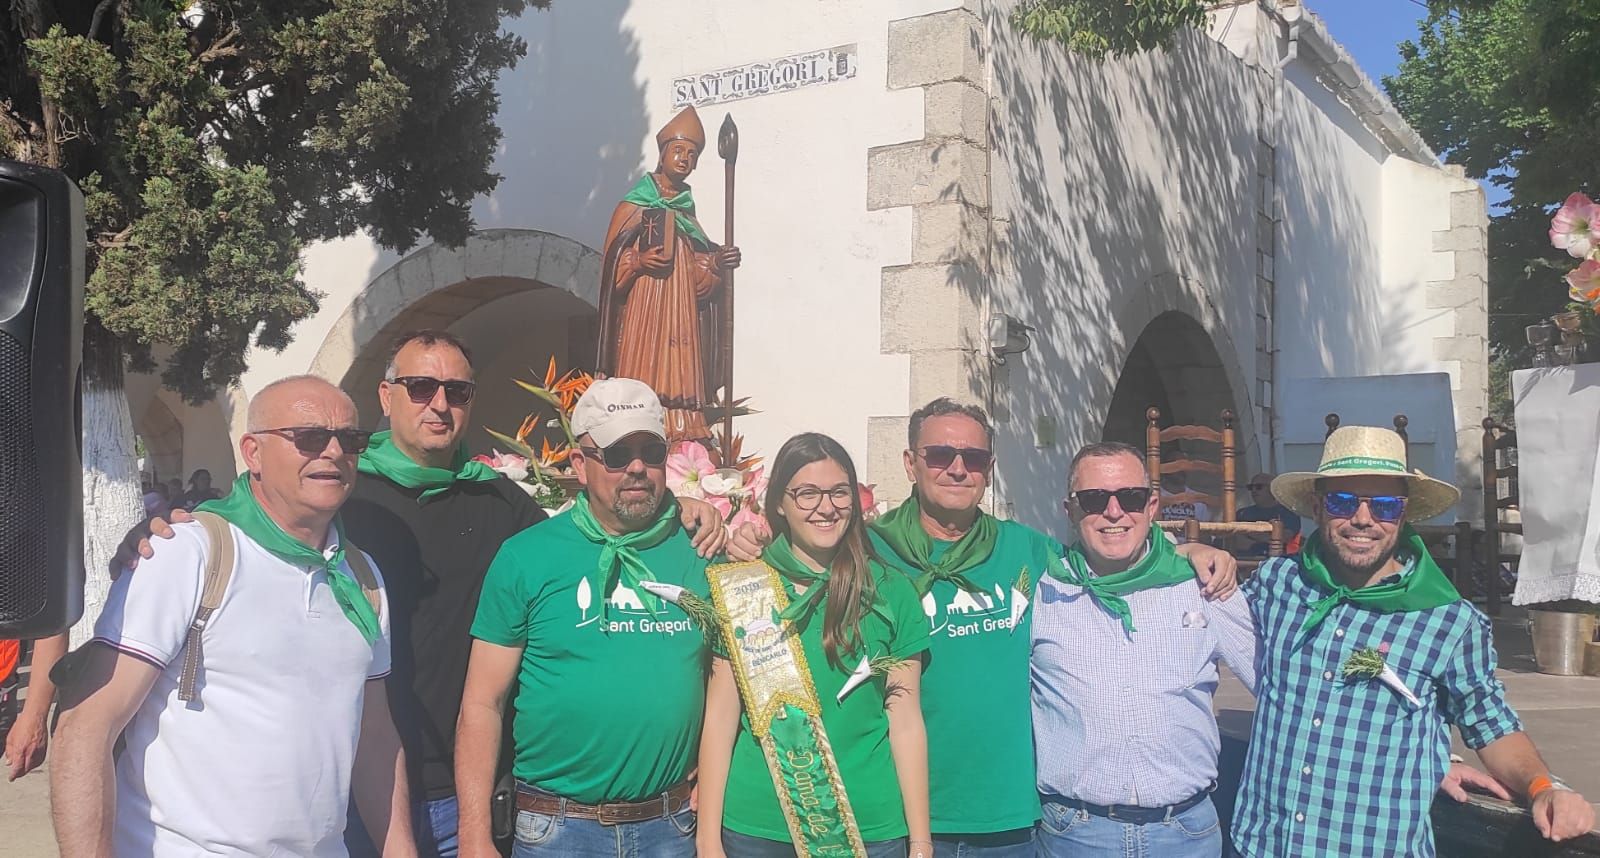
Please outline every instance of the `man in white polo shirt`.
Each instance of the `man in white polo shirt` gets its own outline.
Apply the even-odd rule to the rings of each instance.
[[[66,690],[51,776],[53,814],[60,852],[69,856],[343,856],[346,805],[352,790],[363,817],[388,855],[414,856],[402,752],[384,694],[390,648],[386,600],[370,601],[349,564],[337,513],[356,479],[356,459],[371,434],[358,428],[355,406],[342,391],[320,378],[296,377],[269,384],[252,401],[240,450],[247,467],[227,497],[201,506],[227,521],[237,557],[221,603],[200,631],[189,631],[201,601],[211,543],[201,523],[178,524],[176,538],[158,545],[149,574],[123,576],[115,583],[77,675]],[[186,647],[199,657],[194,699],[179,699]],[[126,747],[113,751],[120,733]]]

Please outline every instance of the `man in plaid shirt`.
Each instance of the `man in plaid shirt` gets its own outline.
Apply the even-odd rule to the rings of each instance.
[[[1315,519],[1319,528],[1298,557],[1270,559],[1245,589],[1255,614],[1259,636],[1257,706],[1232,832],[1233,845],[1247,858],[1299,855],[1435,855],[1428,808],[1449,765],[1450,725],[1455,725],[1494,778],[1529,801],[1537,830],[1554,841],[1581,835],[1595,825],[1593,807],[1551,776],[1493,675],[1496,661],[1489,620],[1453,589],[1407,521],[1428,519],[1447,510],[1460,496],[1454,487],[1405,468],[1405,441],[1389,430],[1351,425],[1329,436],[1318,472],[1282,475],[1273,481],[1271,493],[1292,510]]]

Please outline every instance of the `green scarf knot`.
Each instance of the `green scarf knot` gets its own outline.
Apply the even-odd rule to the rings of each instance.
[[[570,513],[578,532],[591,542],[602,546],[596,570],[597,591],[600,595],[602,618],[609,614],[610,596],[619,584],[633,590],[649,613],[658,614],[662,607],[662,599],[641,586],[642,582],[656,580],[641,556],[639,551],[660,545],[675,532],[678,525],[678,506],[675,500],[669,495],[658,511],[656,519],[645,529],[621,534],[612,534],[605,530],[594,516],[586,490],[578,494]]]
[[[652,174],[645,174],[624,197],[623,201],[645,208],[669,210],[673,212],[678,232],[687,236],[702,248],[710,248],[713,244],[695,220],[696,209],[691,190],[688,186],[670,198],[664,198]]]
[[[345,616],[358,630],[370,646],[381,634],[379,619],[358,582],[343,569],[346,547],[342,523],[336,516],[331,525],[337,537],[337,547],[331,556],[288,535],[263,509],[252,491],[249,472],[237,476],[229,494],[223,498],[204,502],[195,511],[215,513],[240,529],[248,538],[279,559],[292,565],[324,570],[334,598]]]
[[[994,517],[980,510],[973,526],[936,561],[931,558],[935,542],[922,527],[920,500],[914,491],[910,498],[872,523],[871,528],[898,556],[903,562],[914,567],[913,581],[920,595],[926,595],[935,581],[950,581],[962,589],[974,593],[987,593],[985,589],[972,582],[965,574],[988,560],[992,554],[998,537],[998,526]]]
[[[792,584],[804,584],[807,588],[805,592],[792,600],[778,615],[779,620],[797,625],[812,615],[823,600],[830,577],[830,570],[816,570],[807,565],[796,556],[787,535],[778,535],[762,554],[762,559],[778,571],[785,580]]]
[[[1103,610],[1119,619],[1126,634],[1131,636],[1135,631],[1126,595],[1143,590],[1172,586],[1194,578],[1194,571],[1189,562],[1177,554],[1173,546],[1161,531],[1153,528],[1148,537],[1145,555],[1130,568],[1122,572],[1098,576],[1091,572],[1080,542],[1066,548],[1065,563],[1052,559],[1046,570],[1047,574],[1061,581],[1081,587]]]
[[[1347,602],[1381,613],[1393,613],[1425,610],[1453,603],[1462,597],[1433,559],[1420,535],[1408,524],[1403,525],[1399,537],[1399,549],[1414,558],[1414,568],[1397,581],[1352,589],[1337,581],[1321,559],[1324,548],[1321,529],[1313,533],[1305,540],[1297,561],[1303,580],[1326,595],[1314,602],[1310,614],[1302,624],[1296,649],[1305,644],[1320,625],[1340,603]]]
[[[383,477],[403,487],[424,489],[418,499],[419,504],[430,497],[447,491],[457,481],[491,481],[501,476],[486,463],[469,460],[464,443],[456,449],[450,469],[419,465],[391,442],[391,431],[386,430],[372,434],[368,447],[358,458],[358,472]]]

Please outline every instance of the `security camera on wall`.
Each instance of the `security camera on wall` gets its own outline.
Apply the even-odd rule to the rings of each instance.
[[[27,639],[49,636],[70,627],[83,611],[82,489],[79,399],[85,259],[85,227],[82,197],[74,183],[59,171],[0,159],[0,638]]]

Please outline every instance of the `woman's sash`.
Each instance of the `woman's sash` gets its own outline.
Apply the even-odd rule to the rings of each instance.
[[[865,858],[866,852],[822,722],[819,699],[798,636],[786,633],[774,618],[789,602],[777,571],[762,561],[721,564],[707,570],[713,602],[752,733],[762,749],[799,858]]]

